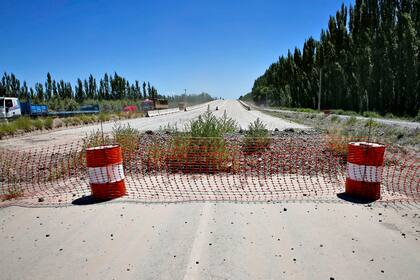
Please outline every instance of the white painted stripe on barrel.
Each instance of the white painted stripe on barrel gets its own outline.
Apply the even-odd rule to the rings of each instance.
[[[348,178],[355,181],[374,182],[381,182],[382,173],[383,167],[381,166],[374,166],[360,165],[351,163],[347,163],[347,178]]]
[[[123,166],[122,164],[113,164],[108,166],[100,167],[89,167],[88,170],[90,183],[97,184],[113,183],[116,182],[123,180],[125,177],[124,173]]]

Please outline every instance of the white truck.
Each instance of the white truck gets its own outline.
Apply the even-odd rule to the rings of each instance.
[[[0,97],[0,120],[8,119],[20,116],[22,114],[21,109],[21,105],[18,98],[10,97]]]

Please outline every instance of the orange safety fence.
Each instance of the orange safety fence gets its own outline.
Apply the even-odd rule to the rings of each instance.
[[[130,143],[121,143],[123,160],[122,167],[107,169],[106,178],[115,177],[125,181],[126,194],[121,200],[150,203],[155,202],[219,201],[258,202],[313,199],[328,199],[344,191],[347,171],[347,143],[356,139],[330,138],[322,134],[316,135],[307,135],[303,133],[290,136],[277,136],[253,139],[240,136],[229,136],[222,138],[191,138],[162,134],[149,135],[145,134]],[[54,206],[69,205],[91,194],[90,181],[101,182],[103,174],[88,171],[86,160],[86,149],[90,147],[81,141],[70,144],[22,151],[0,149],[0,196],[3,201],[0,205]],[[408,151],[396,146],[386,145],[385,158],[380,174],[381,178],[381,199],[386,201],[395,200],[420,200],[420,159],[418,153]],[[108,174],[119,171],[124,174]]]

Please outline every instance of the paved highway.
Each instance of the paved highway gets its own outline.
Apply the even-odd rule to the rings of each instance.
[[[0,209],[0,263],[1,279],[154,279],[158,280],[203,279],[417,279],[420,274],[420,214],[417,206],[390,204],[385,208],[383,204],[361,205],[341,202],[337,201],[328,203],[304,202],[275,204],[251,203],[196,203],[160,204],[109,203],[61,208],[31,208],[11,207]]]
[[[120,124],[124,125],[128,124],[132,127],[141,131],[152,130],[158,130],[162,127],[169,125],[172,126],[177,126],[179,130],[183,130],[186,124],[191,120],[196,118],[207,110],[209,105],[216,116],[221,116],[225,110],[229,116],[236,120],[241,128],[246,128],[250,123],[259,118],[266,124],[268,129],[273,129],[277,128],[281,130],[288,128],[307,128],[305,126],[287,121],[280,118],[273,117],[258,111],[247,111],[237,100],[217,100],[208,103],[191,107],[186,112],[182,111],[177,113],[147,118],[141,118],[119,121]],[[39,147],[63,144],[69,143],[80,139],[90,132],[100,130],[100,124],[79,127],[59,129],[50,132],[46,131],[40,134],[34,134],[11,138],[0,141],[0,148],[27,150],[35,147]],[[105,133],[111,132],[114,125],[113,121],[103,124],[103,129]],[[218,107],[218,111],[214,110]]]

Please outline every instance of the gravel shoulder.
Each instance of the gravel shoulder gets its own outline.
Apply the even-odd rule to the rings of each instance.
[[[378,204],[367,205],[355,204],[337,200],[326,203],[306,201],[275,204],[203,203],[157,204],[111,203],[60,208],[32,208],[10,207],[0,209],[1,226],[0,237],[2,250],[0,264],[3,279],[325,279],[417,279],[420,272],[420,209],[419,205]]]
[[[420,129],[420,123],[418,122],[407,121],[401,120],[395,120],[379,118],[372,118],[374,121],[382,124],[389,125],[394,125],[406,128],[413,129]],[[253,108],[258,110],[270,112],[291,113],[297,113],[294,111],[284,110],[278,109],[268,108],[256,106],[249,103],[246,104],[250,105],[252,109]],[[331,114],[331,116],[336,116],[342,120],[348,120],[352,116]],[[360,116],[355,116],[356,119],[362,121],[367,121],[371,119],[366,117]],[[301,114],[308,114],[306,113],[298,112]],[[324,113],[320,113],[321,116]]]

